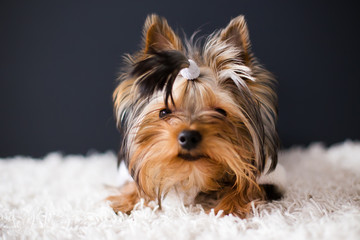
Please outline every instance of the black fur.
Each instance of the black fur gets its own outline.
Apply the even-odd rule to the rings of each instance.
[[[167,51],[159,51],[161,52],[152,51],[146,58],[135,63],[131,75],[137,78],[136,83],[139,87],[140,95],[146,98],[151,96],[155,91],[165,89],[165,104],[167,107],[169,98],[170,97],[172,103],[175,104],[172,95],[172,90],[173,84],[180,70],[189,66],[189,62],[185,55],[178,51],[174,50],[169,50]]]
[[[120,148],[118,155],[117,167],[119,168],[121,161],[124,161],[127,167],[128,167],[128,163],[129,161],[127,155],[127,133],[126,135],[127,130],[126,126],[127,126],[128,117],[126,113],[127,112],[123,112],[122,120],[120,121],[120,125],[118,128],[120,132],[121,141]]]
[[[264,190],[266,194],[266,200],[271,201],[275,200],[279,200],[283,197],[283,193],[276,185],[270,184],[264,184],[260,185]]]
[[[134,116],[138,116],[147,103],[144,102],[140,104],[136,103],[131,104],[128,108],[121,113],[121,119],[120,124],[118,128],[120,132],[121,142],[120,149],[118,153],[118,168],[120,165],[121,161],[124,161],[127,168],[129,164],[128,146],[127,145],[129,128],[128,130],[129,123],[127,122],[131,121],[129,118],[128,113],[131,112]],[[135,109],[135,105],[138,105],[136,112]]]
[[[278,160],[278,151],[280,147],[280,141],[278,133],[276,121],[275,122],[275,126],[271,127],[272,125],[267,124],[265,121],[269,122],[273,119],[277,119],[278,111],[277,96],[272,96],[271,100],[275,109],[274,113],[272,110],[267,109],[271,116],[269,117],[272,119],[268,119],[264,120],[264,126],[267,126],[264,128],[265,132],[265,144],[267,147],[267,152],[271,159],[271,163],[270,167],[268,171],[269,172],[273,171],[276,167]],[[264,87],[270,88],[274,90],[275,92],[276,86],[276,82],[272,81],[270,82],[263,82]],[[265,107],[264,104],[263,107]]]

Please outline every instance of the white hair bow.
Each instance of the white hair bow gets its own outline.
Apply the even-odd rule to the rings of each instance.
[[[189,80],[193,80],[199,77],[200,73],[200,70],[196,63],[192,60],[190,59],[188,60],[190,64],[188,68],[185,68],[180,71],[180,75],[181,75],[185,78]]]

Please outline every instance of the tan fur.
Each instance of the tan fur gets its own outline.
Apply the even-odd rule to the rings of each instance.
[[[165,49],[182,50],[182,46],[181,41],[179,38],[169,26],[165,19],[154,14],[149,16],[146,20],[143,33],[144,35],[144,53],[147,53],[153,49]]]
[[[141,93],[135,77],[126,72],[119,77],[121,82],[113,93],[115,112],[118,126],[124,133],[124,145],[129,171],[137,184],[123,186],[121,195],[109,198],[115,211],[129,212],[141,197],[146,201],[157,200],[159,204],[169,191],[175,187],[185,192],[194,187],[200,190],[195,202],[203,204],[206,209],[214,208],[215,212],[223,210],[225,214],[234,214],[243,218],[251,211],[251,203],[257,204],[265,200],[265,195],[256,180],[262,170],[263,164],[262,159],[269,157],[277,151],[277,136],[275,126],[277,110],[276,105],[277,98],[273,88],[274,81],[272,75],[260,66],[251,53],[248,31],[243,15],[233,19],[226,28],[211,35],[200,49],[188,42],[186,51],[184,50],[180,39],[169,26],[166,20],[155,15],[150,15],[145,23],[143,49],[132,56],[128,56],[127,63],[131,66],[143,59],[150,58],[153,51],[178,50],[196,61],[200,68],[201,76],[191,82],[178,75],[176,79],[172,91],[174,102],[164,102],[164,91],[157,91],[151,96],[145,99],[139,97]],[[187,152],[178,145],[178,134],[184,130],[197,130],[203,139],[197,148]],[[178,155],[185,153],[201,157],[195,161],[184,160]],[[173,112],[164,118],[159,118],[159,112],[167,107]],[[219,108],[224,109],[228,115],[224,116],[215,110]]]
[[[111,196],[106,199],[111,202],[111,206],[116,213],[119,212],[123,212],[127,214],[131,214],[130,213],[133,209],[135,204],[140,200],[139,194],[135,183],[133,182],[129,182],[122,186],[122,187],[119,195]]]

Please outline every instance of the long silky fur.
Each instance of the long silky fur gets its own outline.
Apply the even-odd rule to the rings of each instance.
[[[186,192],[194,186],[200,191],[196,200],[209,208],[214,207],[216,211],[223,210],[226,214],[231,213],[244,218],[250,210],[252,202],[260,202],[266,199],[264,192],[256,182],[257,177],[262,172],[267,161],[271,161],[270,172],[276,167],[279,142],[276,126],[277,114],[277,97],[275,91],[275,81],[272,75],[260,65],[251,53],[249,36],[244,18],[240,16],[232,20],[226,28],[210,35],[202,45],[199,41],[187,40],[184,48],[180,40],[168,25],[166,20],[155,15],[150,15],[146,21],[144,29],[144,48],[139,52],[126,58],[126,70],[119,77],[119,84],[113,95],[116,120],[122,136],[122,142],[119,154],[119,161],[124,160],[137,186],[127,196],[132,202],[142,196],[148,201],[157,199],[159,204],[164,196],[174,187]],[[191,126],[202,133],[205,140],[201,149],[207,158],[192,162],[187,162],[178,158],[177,133]],[[181,69],[189,66],[188,58],[195,60],[202,72],[199,78],[176,85],[178,74]],[[163,108],[182,109],[193,114],[188,116],[180,111],[176,111],[163,119],[159,119],[159,111]],[[211,109],[216,101],[228,113],[226,117]],[[129,206],[119,199],[115,208],[121,211],[128,211]]]
[[[170,50],[157,52],[153,50],[147,54],[145,58],[135,62],[132,70],[131,75],[137,79],[135,83],[139,88],[139,93],[141,97],[148,98],[156,91],[162,91],[165,87],[165,95],[164,102],[168,105],[169,96],[173,104],[174,102],[172,92],[173,84],[180,70],[189,66],[188,60],[183,53],[175,50]]]

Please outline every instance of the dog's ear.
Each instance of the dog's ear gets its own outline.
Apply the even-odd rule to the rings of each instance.
[[[260,171],[263,171],[266,162],[268,158],[272,159],[270,170],[275,168],[277,161],[277,152],[279,145],[279,141],[276,128],[277,110],[277,97],[274,90],[275,86],[275,82],[274,77],[257,62],[251,51],[251,43],[249,37],[249,33],[244,16],[240,15],[234,19],[210,41],[213,44],[209,46],[216,50],[209,51],[210,66],[215,66],[219,81],[223,84],[235,84],[240,91],[236,93],[236,98],[241,109],[247,118],[247,122],[245,124],[250,131],[253,140],[253,144],[256,155],[256,165]]]
[[[279,146],[279,139],[276,127],[277,111],[277,96],[275,90],[275,80],[272,74],[263,68],[254,58],[251,49],[251,45],[248,28],[244,16],[241,15],[231,20],[227,27],[220,32],[220,40],[235,47],[240,51],[237,57],[240,58],[241,62],[251,70],[251,76],[254,81],[246,81],[246,85],[250,91],[248,99],[253,99],[251,104],[250,100],[243,109],[247,109],[247,113],[251,120],[251,125],[254,130],[253,139],[258,139],[255,149],[260,149],[258,156],[257,163],[259,170],[263,171],[266,162],[271,157],[270,171],[275,169],[277,162],[277,153]],[[248,105],[255,105],[257,106],[252,112]],[[243,92],[244,92],[246,88],[242,88]]]
[[[240,57],[244,64],[248,66],[251,64],[252,55],[251,50],[251,43],[249,37],[249,33],[247,25],[245,19],[243,15],[241,15],[231,20],[227,27],[220,32],[220,40],[225,41],[230,44],[241,50]]]
[[[144,28],[143,43],[143,49],[132,59],[136,60],[132,62],[132,68],[130,75],[136,79],[135,84],[138,88],[138,92],[140,97],[148,98],[156,91],[165,89],[164,101],[167,106],[169,98],[174,105],[174,101],[172,95],[172,86],[180,70],[189,66],[189,62],[182,50],[182,44],[180,39],[169,26],[165,19],[153,14],[147,17]]]
[[[177,50],[182,51],[182,44],[180,39],[174,32],[168,24],[166,19],[158,16],[154,14],[148,16],[145,22],[144,29],[143,28],[144,53],[146,54],[150,53],[163,51],[168,50]]]

